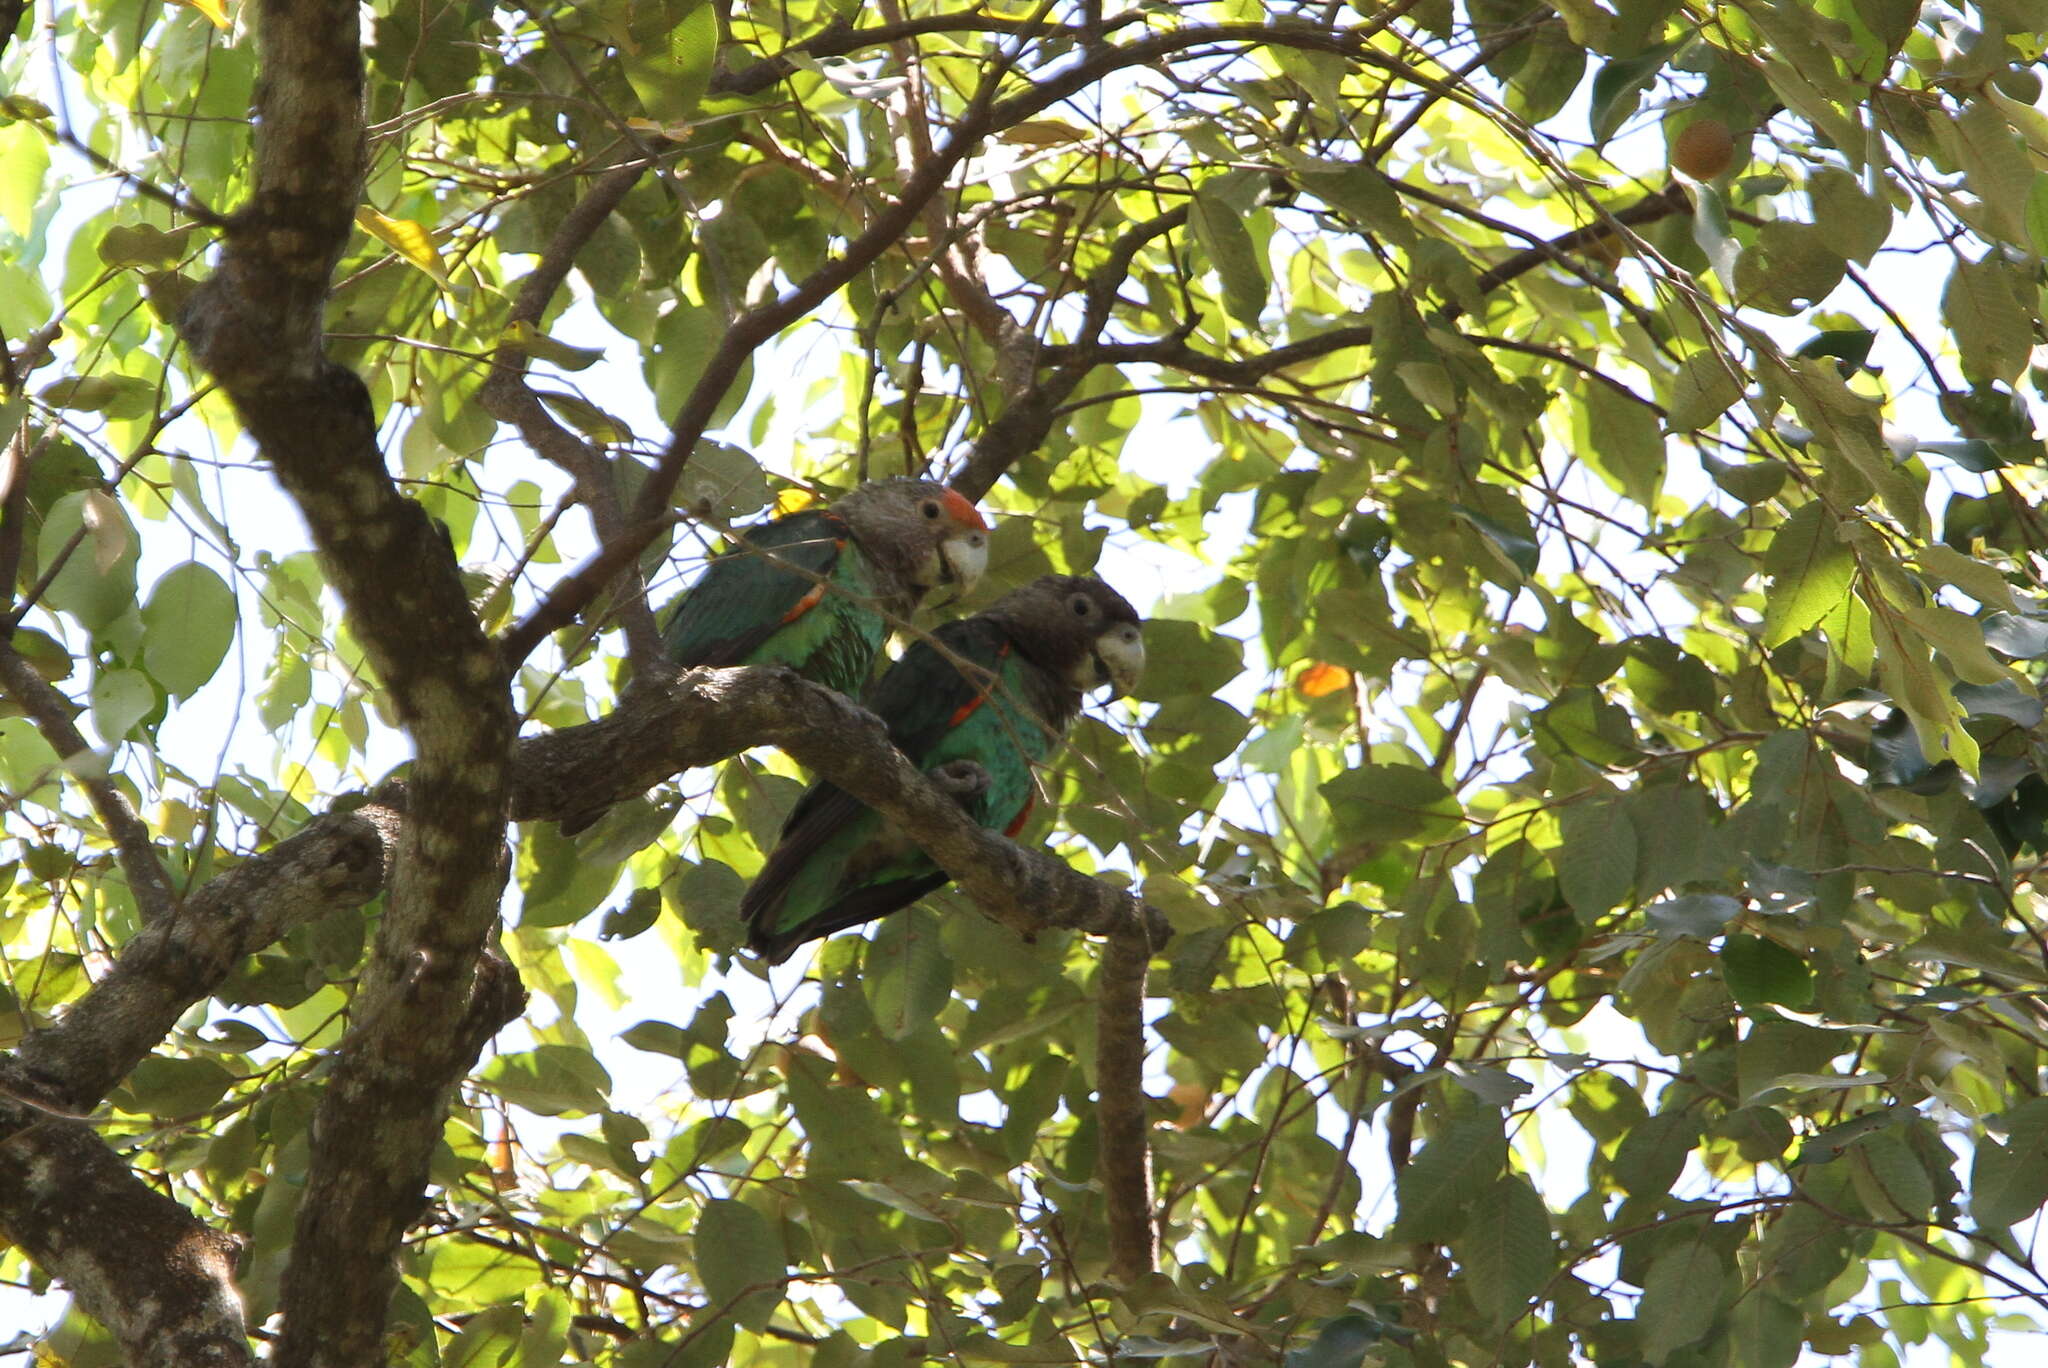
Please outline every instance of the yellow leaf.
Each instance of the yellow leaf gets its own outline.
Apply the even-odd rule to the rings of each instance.
[[[1089,132],[1059,120],[1047,119],[1023,120],[996,135],[999,141],[1030,146],[1053,146],[1085,141],[1090,137]]]
[[[529,321],[519,320],[507,325],[501,334],[501,343],[520,349],[535,358],[549,362],[565,370],[580,371],[594,364],[605,356],[602,349],[575,347],[558,341],[539,331]]]
[[[1304,698],[1317,698],[1336,693],[1349,687],[1351,680],[1351,672],[1341,667],[1319,662],[1310,665],[1297,679],[1297,689]]]
[[[794,513],[808,507],[817,501],[815,494],[806,489],[792,486],[784,489],[777,494],[774,505],[775,515],[779,517]]]
[[[356,213],[356,222],[363,230],[392,248],[404,259],[423,271],[444,288],[452,288],[452,284],[444,270],[429,231],[418,222],[391,218],[368,206],[361,206]]]
[[[227,30],[231,25],[223,0],[173,0],[173,2],[189,7],[202,15],[218,29]]]
[[[643,117],[633,117],[625,120],[626,127],[637,132],[659,136],[669,141],[680,142],[688,141],[704,120],[678,120],[665,123]]]

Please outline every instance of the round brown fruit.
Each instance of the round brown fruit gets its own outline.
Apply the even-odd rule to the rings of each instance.
[[[1670,148],[1670,165],[1678,171],[1697,182],[1709,182],[1727,171],[1734,161],[1735,147],[1733,138],[1727,125],[1717,119],[1701,118],[1688,123],[1673,139]]]

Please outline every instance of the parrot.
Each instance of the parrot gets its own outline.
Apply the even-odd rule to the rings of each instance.
[[[742,533],[711,561],[699,581],[665,610],[660,629],[667,657],[681,667],[780,664],[815,682],[853,697],[868,685],[874,660],[894,621],[908,617],[926,591],[948,581],[964,593],[972,589],[986,566],[990,528],[973,504],[960,493],[933,481],[895,477],[864,484],[829,507],[798,510]],[[572,814],[558,822],[563,836],[573,836],[593,825],[605,812],[600,808]]]
[[[1097,577],[1048,575],[1017,589],[976,615],[940,626],[928,639],[914,642],[877,682],[864,702],[885,723],[892,742],[982,826],[1015,836],[1033,804],[1034,767],[1053,753],[1089,691],[1108,684],[1117,696],[1131,691],[1145,663],[1141,620],[1129,602]],[[803,943],[903,908],[947,882],[948,876],[885,819],[836,786],[822,781],[807,789],[790,812],[777,845],[741,900],[751,948],[777,964]]]
[[[972,588],[986,566],[989,526],[968,498],[941,484],[921,479],[895,478],[866,483],[826,508],[800,510],[748,531],[712,560],[700,580],[668,610],[661,631],[668,658],[682,667],[754,664],[787,664],[812,681],[849,695],[858,695],[869,681],[872,664],[895,619],[907,618],[925,592],[949,580],[963,592]]]

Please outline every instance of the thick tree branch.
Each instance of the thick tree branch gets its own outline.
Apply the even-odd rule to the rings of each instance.
[[[813,772],[883,813],[934,858],[985,913],[1027,936],[1058,927],[1103,934],[1119,927],[1145,925],[1156,943],[1168,934],[1159,914],[1129,893],[1075,870],[1046,851],[1024,848],[971,822],[952,798],[930,782],[889,742],[883,723],[856,703],[777,666],[697,670],[637,680],[615,712],[590,724],[524,739],[514,766],[511,815],[520,820],[556,820],[631,797],[680,770],[710,764],[756,745],[776,744]]]
[[[0,1078],[0,1087],[40,1105],[78,1114],[92,1110],[118,1082],[159,1045],[186,1010],[212,994],[243,959],[329,911],[362,906],[386,886],[401,819],[394,809],[369,803],[351,811],[330,813],[273,847],[240,863],[190,895],[173,915],[147,925],[123,947],[111,971],[51,1025],[31,1032],[17,1047]],[[6,1219],[4,1198],[0,1198],[0,1220]]]
[[[158,1332],[135,1318],[151,1308],[91,1301],[84,1289],[139,1248],[129,1230],[149,1236],[153,1225],[65,1227],[42,1187],[6,1181],[14,1154],[37,1156],[50,1183],[95,1212],[153,1196],[83,1127],[95,1151],[60,1137],[70,1122],[52,1111],[88,1111],[247,955],[332,908],[357,906],[375,894],[395,865],[416,792],[408,785],[405,814],[378,802],[331,814],[200,888],[174,915],[133,938],[108,976],[52,1026],[31,1034],[0,1073],[0,1224],[126,1342],[145,1343]],[[928,850],[983,910],[1026,936],[1055,927],[1121,935],[1124,946],[1104,958],[1104,1033],[1113,1038],[1122,1019],[1137,1023],[1146,945],[1165,939],[1164,920],[1129,893],[1080,873],[1045,851],[1023,848],[973,823],[890,744],[881,722],[846,698],[774,667],[650,674],[635,685],[617,711],[595,723],[523,739],[514,762],[511,809],[521,819],[550,819],[623,798],[688,767],[710,764],[757,744],[779,744],[806,765],[881,810]],[[406,1088],[364,1088],[345,1074],[409,1052],[360,1019],[316,1123],[319,1147],[355,1147],[374,1162],[415,1119]],[[486,954],[470,978],[443,1052],[411,1039],[412,1054],[468,1062],[523,1000],[509,965]],[[339,1212],[309,1234],[323,1243],[410,1223],[424,1179],[343,1189]],[[360,1306],[358,1288],[296,1292],[287,1284],[287,1319],[313,1311],[328,1324],[348,1319],[330,1300]],[[1143,1037],[1105,1046],[1105,1091],[1137,1102],[1139,1161],[1143,1151],[1142,1093],[1121,1083],[1115,1058],[1142,1061]],[[193,1266],[176,1251],[205,1248],[203,1227],[189,1223],[150,1257],[170,1269]],[[439,992],[437,960],[422,952],[404,988],[424,994]],[[206,1264],[205,1305],[231,1295],[229,1264]],[[305,1203],[323,1213],[336,1206],[313,1187]],[[1113,968],[1135,952],[1136,980]],[[353,1105],[338,1112],[330,1099],[344,1088]],[[433,1076],[420,1076],[411,1087],[437,1094]],[[339,1352],[301,1361],[352,1363]],[[329,1267],[347,1264],[346,1252],[328,1251]],[[394,1030],[413,1018],[386,1009]],[[367,1053],[358,1042],[367,1035],[383,1048]],[[238,1362],[220,1358],[137,1362]]]
[[[360,378],[325,359],[321,323],[332,270],[348,240],[364,159],[359,7],[347,0],[261,0],[257,29],[260,70],[254,195],[228,231],[217,272],[194,296],[180,320],[197,359],[213,373],[304,518],[352,629],[416,748],[387,909],[355,1000],[354,1015],[314,1121],[311,1165],[283,1290],[285,1326],[272,1361],[284,1368],[378,1361],[398,1239],[417,1213],[446,1110],[446,1092],[474,1060],[477,1020],[494,1018],[506,998],[479,959],[503,889],[505,786],[516,725],[506,673],[470,608],[447,540],[418,505],[400,495],[383,463],[367,392]]]
[[[1126,1285],[1155,1270],[1156,1238],[1148,1120],[1142,1078],[1146,1047],[1143,1018],[1146,972],[1154,944],[1141,925],[1112,931],[1105,945],[1099,974],[1097,1019],[1098,1163],[1105,1189],[1111,1276]]]
[[[107,776],[103,765],[71,719],[76,710],[59,691],[42,678],[9,641],[0,640],[0,688],[20,706],[50,745],[68,764],[68,771],[82,787],[114,844],[116,857],[146,926],[169,919],[176,906],[176,895],[147,828],[127,798]]]
[[[89,1127],[74,1121],[38,1116],[0,1143],[0,1230],[42,1268],[63,1279],[81,1308],[108,1328],[121,1345],[126,1362],[139,1368],[235,1368],[250,1362],[241,1301],[234,1282],[236,1241],[206,1227],[174,1200],[148,1187]],[[21,1109],[0,1102],[0,1120]]]
[[[528,353],[509,340],[496,348],[489,377],[479,391],[479,401],[493,417],[515,428],[531,450],[572,477],[576,498],[588,509],[600,546],[623,541],[626,529],[613,466],[602,452],[554,419],[527,381]],[[584,245],[616,209],[647,169],[646,162],[635,162],[605,171],[558,225],[534,270],[524,278],[506,323],[537,327]],[[609,561],[606,584],[626,583],[616,609],[632,662],[638,669],[661,656],[657,627],[637,572],[637,554]],[[530,645],[513,658],[522,660]]]

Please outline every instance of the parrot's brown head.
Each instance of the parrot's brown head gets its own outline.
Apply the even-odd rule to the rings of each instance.
[[[987,564],[990,527],[972,503],[956,491],[934,481],[894,478],[869,482],[837,501],[832,510],[846,521],[863,553],[891,574],[910,591],[912,602],[926,591],[948,583],[964,594],[975,585]]]
[[[1000,620],[1021,651],[1039,666],[1057,675],[1082,694],[1108,684],[1115,696],[1131,692],[1146,663],[1141,619],[1130,603],[1097,577],[1050,575],[1039,578],[998,600],[985,614]]]

